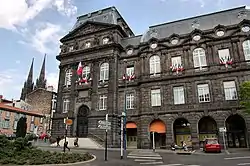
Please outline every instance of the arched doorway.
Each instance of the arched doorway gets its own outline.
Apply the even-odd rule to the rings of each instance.
[[[155,147],[158,148],[165,147],[166,145],[166,126],[163,121],[162,121],[158,119],[153,121],[152,121],[149,127],[150,135],[151,149],[153,146],[153,134],[154,132],[155,142]]]
[[[184,142],[188,145],[192,145],[191,132],[190,127],[190,123],[184,118],[180,118],[176,119],[173,125],[175,140],[176,144],[180,146],[182,145],[181,141],[186,141]]]
[[[135,122],[127,122],[126,126],[127,138],[127,147],[130,148],[137,148],[137,126]]]
[[[199,136],[200,146],[203,146],[203,141],[207,138],[217,138],[218,134],[217,125],[216,121],[211,117],[209,116],[205,116],[203,117],[199,120],[198,125]]]
[[[88,118],[89,108],[85,105],[84,105],[80,107],[78,111],[77,118],[77,128],[76,133],[77,137],[87,137],[88,135]]]
[[[239,115],[237,114],[229,116],[226,120],[227,136],[228,147],[237,148],[243,148],[247,147],[246,142],[246,136],[245,132],[246,128],[245,120]]]

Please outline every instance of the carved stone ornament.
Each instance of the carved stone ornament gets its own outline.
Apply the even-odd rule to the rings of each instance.
[[[91,24],[87,24],[89,25],[85,25],[82,29],[81,27],[78,32],[77,31],[76,36],[79,35],[83,35],[88,34],[92,32],[98,31],[102,29],[104,29],[104,28],[100,26],[96,26]]]
[[[74,46],[74,50],[78,50],[79,48],[79,42],[77,41],[75,41],[74,44],[73,48]]]
[[[93,41],[93,45],[99,45],[99,37],[97,36],[95,36]]]
[[[62,53],[66,53],[67,51],[67,46],[66,45],[62,45],[60,46],[61,50]]]
[[[80,103],[85,103],[90,101],[90,97],[81,97],[76,99],[78,100],[75,102]]]

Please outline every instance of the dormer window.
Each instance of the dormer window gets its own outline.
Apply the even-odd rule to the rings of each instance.
[[[218,30],[216,33],[216,35],[220,37],[224,36],[225,32],[222,30]]]
[[[173,38],[171,41],[172,46],[173,45],[175,45],[179,42],[178,38]]]
[[[103,39],[103,44],[108,44],[109,40],[109,39],[110,38],[106,37],[104,38]]]
[[[157,48],[157,46],[158,46],[156,42],[153,43],[149,46],[153,49]]]
[[[91,44],[90,42],[86,42],[85,44],[85,48],[90,48]]]
[[[197,34],[198,35],[194,35],[193,38],[194,41],[199,41],[201,38],[201,36]]]
[[[69,48],[69,52],[72,52],[74,50],[74,46],[70,46]]]
[[[133,51],[132,47],[131,49],[130,47],[127,51],[127,55],[132,55]]]
[[[250,31],[250,27],[247,25],[246,25],[242,27],[241,30],[246,33]]]

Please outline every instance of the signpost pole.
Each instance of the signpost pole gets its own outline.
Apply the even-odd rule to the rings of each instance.
[[[225,131],[223,131],[223,138],[224,148],[225,152],[227,148],[226,148],[225,135]]]
[[[155,132],[151,133],[154,135],[152,135],[153,139],[153,152],[155,152]]]
[[[107,138],[108,124],[108,114],[106,114],[106,124],[105,137],[105,161],[107,161]]]
[[[123,129],[124,125],[122,124],[124,123],[123,120],[123,116],[121,116],[121,150],[120,148],[121,152],[121,159],[123,159],[123,135],[124,137],[123,132],[124,132]]]

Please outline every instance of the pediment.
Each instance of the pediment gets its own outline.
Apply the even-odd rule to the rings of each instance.
[[[117,25],[104,23],[89,21],[87,21],[72,31],[70,32],[60,40],[62,42],[67,40],[70,39],[80,36],[86,35],[89,34],[112,27],[116,26]]]

